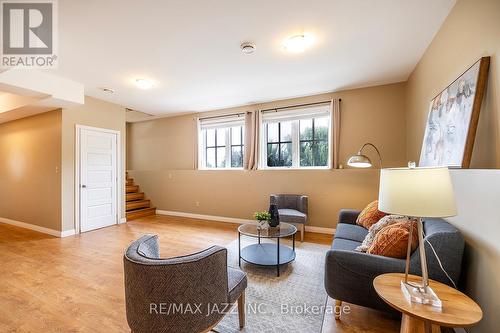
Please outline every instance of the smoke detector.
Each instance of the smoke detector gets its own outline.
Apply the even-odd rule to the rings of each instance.
[[[100,87],[102,88],[98,88],[102,91],[107,94],[112,94],[116,91],[114,89],[106,87]]]
[[[249,42],[245,42],[240,45],[241,50],[243,54],[251,54],[255,51],[256,47],[255,44]]]

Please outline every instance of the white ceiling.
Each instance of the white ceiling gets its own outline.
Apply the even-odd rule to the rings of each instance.
[[[202,111],[357,87],[404,81],[414,68],[454,4],[456,0],[324,0],[306,1],[284,0],[171,0],[167,1],[151,0],[63,0],[59,2],[59,68],[53,72],[85,84],[85,94],[156,115],[195,111]],[[315,45],[303,54],[288,54],[280,47],[284,37],[301,32],[312,33],[316,39]],[[132,82],[137,77],[150,78],[156,82],[156,87],[146,91],[137,89]],[[239,46],[244,40],[256,43],[257,49],[253,55],[242,55]],[[103,93],[97,87],[110,87],[117,91],[111,95]]]

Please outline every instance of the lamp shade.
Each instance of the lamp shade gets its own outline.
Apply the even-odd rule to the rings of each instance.
[[[379,202],[379,210],[387,213],[417,217],[448,217],[456,215],[456,209],[452,183],[448,168],[393,168],[391,169],[382,169],[380,177]]]
[[[349,166],[359,168],[368,168],[372,166],[372,163],[370,159],[366,156],[361,154],[357,154],[350,157],[347,163]]]

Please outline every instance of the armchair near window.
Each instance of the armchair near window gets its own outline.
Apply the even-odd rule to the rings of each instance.
[[[161,260],[157,235],[145,235],[131,244],[127,249],[124,256],[124,263],[126,310],[127,321],[133,333],[159,332],[163,333],[176,332],[205,332],[215,326],[226,314],[222,311],[210,311],[214,309],[229,311],[229,304],[233,304],[237,301],[241,329],[244,325],[245,290],[247,285],[246,274],[238,269],[227,267],[227,250],[219,246],[214,246],[194,254]],[[189,305],[193,311],[182,311]],[[203,313],[195,313],[198,307]]]
[[[307,221],[308,207],[308,197],[304,195],[286,194],[274,194],[270,196],[270,204],[277,204],[280,220],[280,222],[284,222],[294,224],[299,224],[301,233],[301,242],[303,242],[305,229],[305,225]]]

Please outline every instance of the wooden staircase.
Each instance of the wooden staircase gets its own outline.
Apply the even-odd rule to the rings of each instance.
[[[126,176],[126,217],[127,221],[150,215],[154,215],[156,211],[156,208],[151,206],[151,202],[149,199],[145,199],[145,196],[143,192],[139,192],[139,186],[134,184],[134,181],[131,177],[130,179],[127,171]]]

